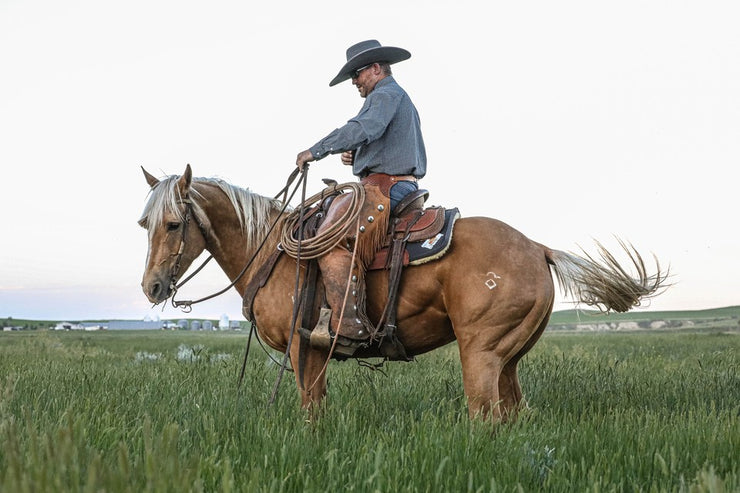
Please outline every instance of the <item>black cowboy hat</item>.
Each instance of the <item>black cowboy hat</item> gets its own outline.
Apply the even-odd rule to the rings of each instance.
[[[354,71],[362,67],[378,62],[385,62],[392,64],[408,59],[411,55],[409,51],[397,47],[383,46],[376,40],[368,40],[357,43],[346,50],[346,55],[347,61],[336,76],[332,80],[329,85],[332,86],[351,78]]]

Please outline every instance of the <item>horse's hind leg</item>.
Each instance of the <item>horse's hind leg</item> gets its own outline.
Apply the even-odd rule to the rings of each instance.
[[[468,403],[468,411],[471,419],[478,417],[486,418],[490,417],[495,421],[501,421],[500,396],[498,382],[503,366],[500,358],[495,355],[493,351],[473,349],[466,344],[460,344],[459,348],[462,365],[463,384]]]
[[[522,393],[518,378],[518,373],[517,366],[518,360],[513,359],[506,363],[499,377],[499,393],[502,399],[502,406],[512,414],[508,417],[512,417],[519,409],[520,403],[522,399]]]
[[[521,401],[523,396],[518,377],[518,373],[517,366],[522,357],[532,348],[539,339],[547,326],[549,317],[545,317],[541,322],[537,330],[527,341],[518,353],[509,360],[504,366],[499,379],[499,394],[504,401],[502,406],[506,409],[513,410],[514,413],[521,409],[522,405]]]
[[[519,385],[500,385],[501,380],[510,381],[508,377],[502,377],[509,359],[518,352],[524,341],[520,341],[518,335],[521,330],[521,325],[512,329],[501,327],[493,329],[489,327],[469,330],[465,333],[475,334],[471,337],[458,337],[463,376],[463,383],[468,402],[469,414],[471,418],[480,417],[498,422],[506,421],[516,406],[516,390]],[[504,335],[491,340],[491,333]]]
[[[481,416],[497,422],[508,420],[516,415],[522,396],[517,373],[517,362],[535,343],[545,328],[548,311],[541,311],[533,309],[518,324],[508,327],[469,327],[462,331],[458,331],[458,340],[463,372],[463,382],[468,401],[469,413],[471,417]]]

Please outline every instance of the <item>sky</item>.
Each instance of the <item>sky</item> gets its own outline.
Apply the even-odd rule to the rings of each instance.
[[[196,176],[219,177],[263,195],[274,196],[294,167],[296,155],[356,114],[363,102],[349,82],[331,88],[327,85],[344,63],[346,47],[367,38],[410,50],[412,58],[394,66],[394,75],[419,109],[428,154],[428,173],[421,185],[430,191],[429,204],[459,207],[463,217],[483,215],[503,220],[532,239],[559,250],[595,252],[594,239],[616,248],[616,236],[630,242],[651,262],[654,254],[663,269],[670,267],[672,287],[640,309],[657,310],[706,309],[740,304],[740,232],[737,226],[740,152],[740,4],[734,0],[510,1],[379,0],[370,4],[332,0],[259,2],[140,0],[105,2],[94,0],[0,0],[0,208],[3,226],[0,244],[0,317],[47,319],[179,318],[190,317],[242,319],[240,298],[233,292],[197,306],[187,316],[168,306],[151,307],[140,288],[147,248],[147,233],[136,224],[149,192],[140,167],[157,176],[182,173],[189,162]],[[214,263],[182,289],[182,297],[194,299],[221,289],[228,281]],[[323,176],[345,182],[354,179],[335,155],[310,167],[308,195],[319,192]],[[573,301],[558,294],[555,310],[571,308]]]

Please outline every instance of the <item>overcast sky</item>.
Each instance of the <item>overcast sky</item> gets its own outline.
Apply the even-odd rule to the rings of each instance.
[[[431,191],[430,203],[459,207],[463,216],[485,215],[501,219],[535,240],[557,249],[593,251],[593,238],[615,247],[614,235],[631,242],[649,258],[653,252],[672,273],[675,286],[649,304],[650,310],[710,308],[740,304],[740,245],[737,168],[740,161],[740,4],[734,0],[670,1],[377,1],[370,4],[340,0],[301,2],[186,1],[0,0],[0,208],[3,224],[0,245],[0,317],[58,319],[180,317],[178,310],[150,307],[139,286],[146,254],[146,232],[136,225],[149,191],[139,168],[141,164],[156,176],[181,173],[189,162],[196,176],[218,176],[264,195],[276,194],[293,168],[296,155],[355,114],[363,102],[348,81],[330,89],[328,83],[343,64],[347,46],[368,38],[410,50],[412,58],[393,67],[397,81],[408,91],[420,112],[429,162],[423,186]],[[241,318],[240,299],[234,293],[195,307],[191,316]],[[309,195],[321,189],[320,178],[353,179],[335,155],[311,166]],[[196,298],[221,288],[228,281],[215,265],[183,289],[183,298]],[[559,295],[556,310],[572,306]]]

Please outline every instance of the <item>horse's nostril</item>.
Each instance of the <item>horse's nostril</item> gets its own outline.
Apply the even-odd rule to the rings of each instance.
[[[160,282],[156,282],[152,284],[150,291],[150,297],[156,299],[157,299],[161,292],[162,288]]]

